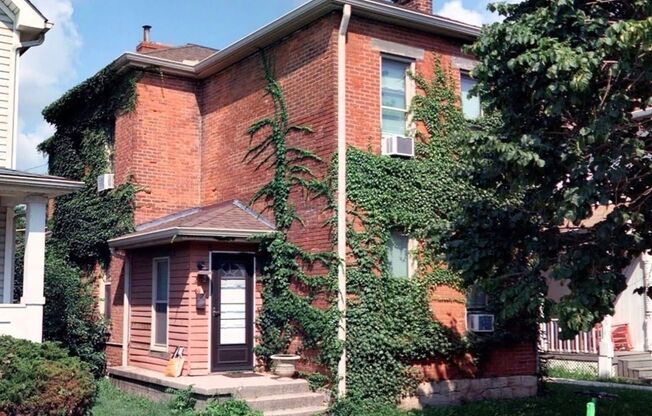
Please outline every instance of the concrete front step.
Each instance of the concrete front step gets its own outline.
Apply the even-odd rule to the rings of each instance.
[[[265,396],[252,399],[245,399],[251,408],[265,412],[276,411],[287,411],[294,410],[296,411],[303,408],[318,408],[323,406],[325,399],[324,395],[319,393],[308,392],[306,393],[280,394],[271,396]]]
[[[320,406],[318,407],[309,407],[294,409],[274,411],[268,411],[264,412],[264,416],[314,416],[324,414],[328,410],[328,406]]]
[[[269,383],[260,385],[239,387],[235,393],[235,396],[245,400],[254,399],[265,397],[280,395],[308,393],[310,392],[309,384],[306,380],[298,379],[292,379],[284,380],[280,379],[274,384]]]

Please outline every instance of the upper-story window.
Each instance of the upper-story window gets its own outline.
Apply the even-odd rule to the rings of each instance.
[[[469,96],[470,91],[477,85],[477,81],[472,78],[468,72],[461,72],[461,81],[460,83],[462,108],[465,118],[470,119],[477,119],[481,114],[481,109],[480,98],[477,96]]]
[[[397,135],[406,136],[408,128],[408,112],[409,98],[408,77],[407,73],[411,66],[411,62],[403,60],[387,57],[382,57],[381,84],[382,106],[382,131],[383,135]]]

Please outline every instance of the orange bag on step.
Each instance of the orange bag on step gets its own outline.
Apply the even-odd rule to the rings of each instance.
[[[185,359],[183,356],[183,352],[184,348],[182,347],[177,347],[174,353],[168,362],[165,371],[165,376],[172,377],[177,377],[181,376]]]

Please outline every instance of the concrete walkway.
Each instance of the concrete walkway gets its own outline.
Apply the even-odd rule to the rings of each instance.
[[[308,384],[304,379],[298,379],[280,378],[268,373],[257,373],[251,376],[231,377],[224,374],[213,374],[202,376],[167,377],[159,372],[135,367],[123,366],[121,367],[112,367],[107,370],[109,375],[144,382],[175,389],[184,390],[192,386],[193,391],[198,394],[208,396],[236,395],[243,390],[250,390],[259,388],[263,390],[281,390],[285,387],[290,389]]]

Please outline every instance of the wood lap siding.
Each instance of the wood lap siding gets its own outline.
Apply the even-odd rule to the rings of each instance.
[[[169,250],[143,250],[134,252],[132,256],[132,277],[131,294],[130,333],[129,364],[158,371],[164,371],[169,355],[151,351],[152,321],[152,298],[153,258],[158,257],[169,257],[170,261],[169,293],[168,308],[168,353],[173,352],[175,347],[180,346],[188,347],[189,298],[190,294],[188,287],[189,265],[189,252],[184,246]]]
[[[14,48],[14,42],[13,23],[11,19],[5,12],[0,9],[0,166],[12,168],[12,156],[13,150],[11,146],[13,137],[13,121],[10,116],[13,112],[14,77],[16,54]]]
[[[6,229],[7,207],[0,207],[0,302],[1,304],[3,299],[4,293],[4,277],[5,257],[6,235]]]

